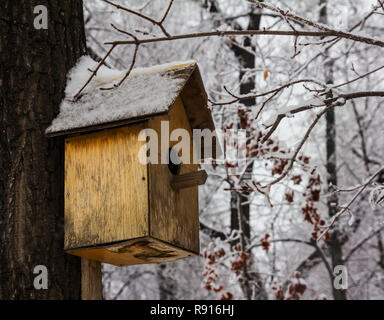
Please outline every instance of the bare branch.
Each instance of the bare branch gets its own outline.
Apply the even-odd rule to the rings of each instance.
[[[380,43],[381,41],[368,37],[353,34],[349,32],[345,32],[340,30],[335,30],[325,25],[317,23],[297,15],[273,6],[266,3],[255,0],[247,0],[250,2],[255,4],[259,7],[267,9],[281,14],[287,18],[287,19],[291,19],[313,27],[324,32],[334,32],[334,35],[340,38],[350,39],[355,41],[368,43],[374,45],[379,41]]]
[[[377,176],[383,172],[384,172],[384,167],[383,165],[376,173],[370,177],[368,181],[361,185],[359,190],[352,198],[348,203],[348,204],[343,207],[338,213],[333,216],[329,225],[324,227],[324,230],[320,236],[319,235],[318,242],[325,235],[340,217],[341,216],[347,212],[349,212],[350,208],[352,205],[357,199],[361,194],[361,193],[369,187],[376,178]]]
[[[96,67],[95,70],[93,70],[91,75],[84,85],[83,86],[76,94],[74,97],[74,101],[78,100],[78,99],[83,91],[95,76],[96,76],[97,72],[104,63],[105,61],[110,55],[114,49],[115,49],[116,45],[112,45],[111,47],[105,55],[100,61]]]
[[[166,11],[163,16],[163,17],[160,22],[161,25],[165,20],[167,17],[172,6],[174,0],[170,0],[170,2]]]
[[[200,223],[200,230],[206,234],[211,238],[218,238],[223,241],[227,240],[229,237],[224,232],[218,231],[212,228],[201,222]]]
[[[133,38],[134,40],[138,41],[138,38],[133,34],[121,29],[117,27],[113,24],[110,25],[115,29],[115,30],[119,32],[127,35]]]
[[[164,15],[161,21],[157,21],[141,13],[122,6],[114,3],[108,0],[102,0],[105,2],[117,8],[118,9],[128,12],[139,17],[152,23],[153,24],[158,26],[166,37],[170,37],[170,35],[166,30],[163,25],[163,23],[168,14],[173,2],[173,0],[171,0],[167,10]]]
[[[120,81],[119,83],[114,85],[113,87],[105,88],[101,88],[101,90],[111,90],[118,87],[127,79],[131,72],[135,64],[138,51],[139,47],[139,45],[138,43],[135,47],[131,64],[128,70],[125,75]]]
[[[299,239],[289,238],[285,238],[287,239],[282,239],[270,240],[267,242],[274,243],[281,243],[288,242],[304,244],[315,248],[318,254],[322,260],[331,278],[333,277],[333,274],[332,269],[322,250],[315,241],[307,241]],[[247,248],[248,251],[253,249],[257,247],[261,247],[263,243],[257,243]]]
[[[254,95],[251,95],[237,96],[232,93],[229,93],[228,89],[225,86],[224,89],[225,91],[235,98],[235,99],[230,101],[224,102],[215,102],[211,100],[209,101],[214,105],[220,106],[232,104],[237,102],[247,100],[254,99],[272,94],[272,95],[277,93],[285,89],[294,85],[307,82],[309,83],[313,83],[323,87],[323,88],[327,88],[327,86],[317,80],[313,79],[301,79],[299,80],[293,81],[280,86],[280,87],[274,89],[269,91]]]
[[[138,41],[140,44],[157,42],[172,41],[185,39],[209,37],[220,37],[234,35],[248,35],[271,36],[292,36],[297,37],[297,36],[320,37],[335,37],[347,39],[372,45],[382,47],[384,47],[384,41],[380,40],[335,30],[329,29],[329,31],[296,31],[274,30],[237,30],[217,31],[185,34],[165,37],[145,39],[141,39]],[[137,41],[109,41],[104,44],[126,45],[135,44]]]
[[[140,44],[157,42],[206,37],[220,37],[230,35],[270,35],[295,36],[295,56],[299,53],[296,48],[298,36],[325,37],[332,36],[338,38],[344,38],[377,46],[384,47],[384,41],[379,40],[333,29],[316,23],[309,20],[282,10],[280,9],[255,0],[248,0],[257,5],[271,10],[281,14],[294,31],[265,30],[238,30],[220,31],[195,33],[172,36],[165,30],[163,23],[168,15],[174,0],[170,0],[169,4],[161,20],[157,21],[141,13],[114,3],[108,0],[103,1],[119,9],[135,15],[156,25],[160,28],[166,37],[151,38],[145,39],[139,39],[130,33],[113,26],[116,30],[127,35],[131,36],[134,40],[122,41],[118,41],[106,42],[105,44],[113,45],[107,53],[85,84],[75,96],[75,101],[96,74],[97,71],[116,46],[133,44],[136,45],[133,59],[135,59]],[[294,20],[304,24],[313,26],[321,31],[299,31],[295,29],[288,19]],[[124,80],[128,77],[134,64],[134,60],[126,75],[117,87],[121,85]]]
[[[382,67],[379,67],[358,77],[349,81],[332,87],[334,89],[338,88],[342,86],[344,86],[359,80],[364,78],[384,68],[384,66],[380,66]]]
[[[313,129],[325,113],[332,108],[336,106],[337,105],[330,105],[326,107],[318,114],[317,115],[315,119],[307,130],[303,138],[300,142],[293,155],[289,161],[289,165],[284,170],[282,174],[277,178],[271,182],[270,182],[264,187],[269,187],[283,180],[288,174],[291,170],[296,159],[303,146],[309,137]],[[279,122],[281,121],[280,119]]]
[[[379,4],[383,10],[384,12],[384,4],[382,0],[378,0]]]
[[[365,238],[363,239],[353,247],[347,255],[343,260],[345,262],[347,262],[352,255],[368,241],[376,235],[380,233],[384,228],[384,226],[382,226],[377,230],[375,231]]]

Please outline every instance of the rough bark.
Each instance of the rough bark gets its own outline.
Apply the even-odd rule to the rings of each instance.
[[[67,71],[72,67],[85,50],[85,41],[82,0],[18,0],[1,0],[0,5],[0,176],[0,299],[80,299],[81,283],[80,259],[63,253],[63,139],[47,139],[44,132],[59,110],[59,104],[63,97]],[[48,270],[48,290],[35,290],[33,283],[35,276],[32,271],[36,265],[45,265]],[[45,5],[48,10],[48,30],[34,28],[34,7],[38,5]]]

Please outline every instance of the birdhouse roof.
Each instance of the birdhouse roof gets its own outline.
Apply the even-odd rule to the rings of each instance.
[[[54,136],[93,131],[141,121],[152,116],[166,114],[180,94],[192,129],[207,129],[214,130],[214,125],[210,111],[207,106],[207,97],[197,64],[193,61],[178,62],[160,65],[148,68],[141,68],[133,69],[129,76],[119,87],[108,90],[121,80],[127,71],[120,71],[112,70],[102,66],[97,74],[85,89],[77,101],[72,99],[89,77],[91,71],[97,63],[87,56],[83,56],[76,65],[69,73],[65,96],[60,106],[60,112],[46,131],[47,136]]]

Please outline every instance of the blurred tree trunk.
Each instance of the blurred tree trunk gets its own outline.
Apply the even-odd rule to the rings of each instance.
[[[81,291],[81,280],[80,259],[63,252],[63,169],[63,139],[47,139],[44,132],[58,112],[60,103],[63,98],[67,72],[85,51],[85,41],[82,0],[60,0],[1,0],[0,5],[0,194],[0,299],[80,299]],[[48,271],[48,289],[36,290],[33,283],[36,276],[33,272],[36,265],[45,265]],[[33,14],[36,5],[45,5],[48,10],[48,29],[34,29],[34,20],[38,14]]]
[[[248,242],[251,236],[250,223],[250,207],[247,194],[241,194],[232,190],[230,202],[231,214],[230,218],[231,224],[231,233],[234,231],[241,231],[239,240],[235,241],[231,246],[235,246],[240,243],[244,247]],[[255,77],[250,77],[245,79],[246,73],[244,70],[255,68],[255,55],[251,53],[256,49],[252,46],[250,37],[245,37],[244,41],[239,45],[233,44],[231,48],[238,59],[242,70],[239,72],[240,90],[240,94],[247,94],[255,88]],[[243,280],[240,284],[245,298],[248,300],[255,298],[260,299],[266,299],[267,295],[262,284],[261,280],[256,271],[256,267],[252,265],[252,258],[250,253],[250,257],[242,271],[243,275]],[[248,15],[248,23],[247,30],[259,30],[260,26],[261,15],[252,11]],[[220,12],[218,4],[216,0],[204,0],[203,5],[211,13],[213,17],[217,16]],[[251,164],[246,169],[244,176],[244,180],[252,180],[253,165]],[[257,101],[249,99],[243,103],[247,107],[253,107]],[[217,28],[220,25],[214,20],[214,24]],[[236,29],[241,30],[240,26],[236,24]],[[242,128],[238,125],[238,129],[248,129]]]
[[[337,162],[336,143],[337,145],[336,136],[336,122],[335,109],[333,108],[326,113],[326,149],[327,159],[326,163],[327,177],[328,194],[332,194],[334,190],[333,186],[337,186]],[[343,243],[341,240],[341,235],[336,226],[336,228],[331,232],[328,246],[333,270],[338,265],[343,265]],[[330,85],[334,83],[333,74],[333,61],[327,52],[325,52],[324,59],[325,82]],[[338,212],[338,198],[336,194],[334,194],[328,197],[328,211],[329,217],[333,217]],[[320,12],[320,22],[324,24],[328,24],[328,19],[327,8],[328,0],[320,0],[321,9]],[[333,283],[333,279],[331,279],[331,284],[333,292],[333,296],[335,300],[346,300],[346,290],[339,290],[334,287]],[[332,98],[332,93],[330,92],[326,98]]]
[[[241,239],[237,242],[242,244],[243,250],[246,244],[248,244],[251,235],[250,222],[250,206],[247,194],[240,194],[232,190],[231,195],[231,232],[235,230],[241,230]],[[240,94],[247,94],[255,89],[255,77],[247,77],[245,70],[255,69],[255,55],[251,53],[255,51],[255,47],[252,45],[250,37],[246,37],[240,46],[234,45],[231,47],[239,61],[242,70],[239,75],[240,87]],[[241,284],[242,290],[246,299],[267,299],[267,295],[264,289],[263,283],[257,273],[257,268],[252,263],[251,253],[249,252],[250,256],[243,270],[243,276],[244,280]],[[260,30],[261,13],[256,13],[255,14],[253,10],[249,13],[247,30]],[[244,176],[244,180],[252,180],[253,164],[247,167]],[[215,1],[211,1],[210,9],[211,13],[217,13],[218,9],[218,5]],[[253,107],[257,101],[253,100],[248,100],[242,103],[247,107]],[[236,29],[242,29],[237,24]],[[248,129],[241,127],[239,125],[238,129]]]
[[[162,263],[156,266],[157,270],[157,274],[159,289],[159,300],[176,300],[177,298],[177,280],[172,275],[176,273],[172,271],[172,265],[166,264],[167,263]]]
[[[239,194],[236,192],[231,192],[231,231],[236,230],[241,230],[241,236],[242,238],[240,242],[244,248],[249,242],[251,236],[250,221],[250,206],[248,194]],[[234,45],[232,49],[238,59],[242,69],[239,75],[240,87],[240,94],[248,94],[256,88],[255,76],[248,77],[245,70],[251,70],[255,68],[255,55],[251,53],[257,49],[252,45],[250,37],[245,37],[241,47]],[[257,273],[257,269],[253,262],[252,252],[248,252],[250,258],[248,259],[243,271],[244,277],[244,282],[240,284],[247,300],[256,299],[264,300],[268,298],[263,284],[261,278]],[[259,30],[260,26],[261,14],[252,11],[248,14],[248,23],[247,30]],[[252,181],[253,163],[248,165],[244,174],[244,181]],[[247,107],[254,107],[257,101],[252,99],[242,102]],[[248,129],[240,124],[238,129]]]

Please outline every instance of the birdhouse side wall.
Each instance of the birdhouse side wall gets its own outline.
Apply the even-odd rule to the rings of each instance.
[[[184,249],[195,254],[199,254],[199,228],[198,205],[198,186],[185,189],[177,190],[173,190],[171,186],[171,182],[173,175],[169,169],[167,164],[149,164],[149,191],[150,218],[149,222],[150,226],[150,236]],[[198,165],[193,163],[193,149],[192,130],[182,100],[179,96],[167,115],[154,117],[148,121],[148,127],[153,129],[158,133],[159,139],[159,160],[161,156],[161,149],[160,145],[161,139],[168,137],[161,137],[161,121],[169,121],[169,132],[181,128],[186,129],[189,133],[190,139],[189,143],[190,147],[190,163],[180,165],[178,174],[193,172],[198,171]],[[170,141],[168,146],[173,147],[179,141]]]

